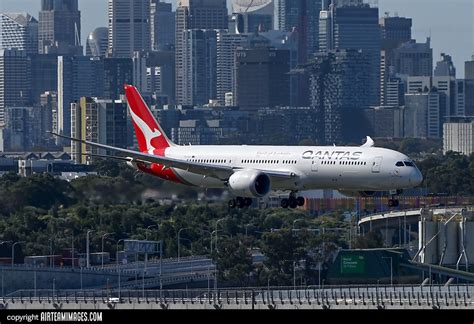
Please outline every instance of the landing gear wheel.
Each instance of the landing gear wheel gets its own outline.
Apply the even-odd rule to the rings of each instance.
[[[388,206],[391,207],[398,207],[399,205],[399,200],[397,199],[389,199],[388,202]]]
[[[289,206],[289,199],[284,198],[284,199],[281,200],[281,207],[284,208],[288,208]]]
[[[245,205],[244,199],[241,197],[237,197],[236,200],[236,206],[239,208],[243,208]]]
[[[251,198],[244,198],[244,205],[247,207],[251,206],[253,201],[252,200]]]
[[[304,197],[299,196],[299,197],[296,198],[297,202],[298,207],[299,206],[303,206],[305,204],[305,200]]]
[[[294,209],[295,208],[298,206],[298,203],[296,198],[292,197],[290,197],[289,200],[289,207]]]
[[[236,203],[235,199],[232,199],[228,201],[228,205],[230,208],[234,208],[236,207]]]

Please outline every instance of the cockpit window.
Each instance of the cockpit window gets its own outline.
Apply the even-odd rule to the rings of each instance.
[[[396,166],[399,167],[405,166],[403,165],[405,164],[401,161],[397,161],[399,162],[396,162]]]
[[[415,167],[414,163],[410,161],[404,161],[405,165],[409,167]]]

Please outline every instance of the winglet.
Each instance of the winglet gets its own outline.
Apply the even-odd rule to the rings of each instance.
[[[362,145],[360,146],[363,147],[372,147],[374,146],[374,142],[372,138],[370,136],[366,136],[366,142]]]

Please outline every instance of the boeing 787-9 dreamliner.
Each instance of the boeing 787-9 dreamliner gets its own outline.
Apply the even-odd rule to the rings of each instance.
[[[54,134],[59,136],[117,154],[103,156],[126,161],[129,166],[146,173],[181,184],[206,188],[226,188],[235,197],[229,201],[229,206],[242,208],[251,204],[253,198],[262,198],[274,191],[282,191],[289,192],[288,198],[281,199],[281,206],[286,209],[304,205],[305,199],[297,194],[301,191],[313,189],[335,189],[350,195],[370,195],[378,191],[390,191],[389,206],[394,207],[398,205],[397,195],[404,189],[415,187],[421,183],[423,178],[421,173],[412,160],[402,153],[388,149],[374,147],[374,141],[369,137],[363,146],[279,146],[215,145],[177,145],[171,142],[154,117],[135,86],[126,85],[125,90],[140,152]]]

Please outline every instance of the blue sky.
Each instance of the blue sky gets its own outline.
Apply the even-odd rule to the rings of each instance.
[[[435,63],[439,59],[442,52],[449,54],[453,57],[457,71],[457,77],[461,79],[464,75],[464,61],[469,60],[474,53],[474,0],[378,0],[380,16],[389,11],[392,16],[396,13],[400,16],[413,18],[413,38],[424,42],[427,37],[431,35]],[[90,32],[97,27],[107,26],[107,0],[79,0],[82,17],[82,29],[81,36],[84,42]],[[40,0],[0,0],[0,10],[7,11],[27,11],[37,18],[40,7]],[[164,1],[175,3],[175,1],[170,0]],[[232,1],[228,0],[229,8]],[[370,2],[377,2],[377,0],[370,0]]]

